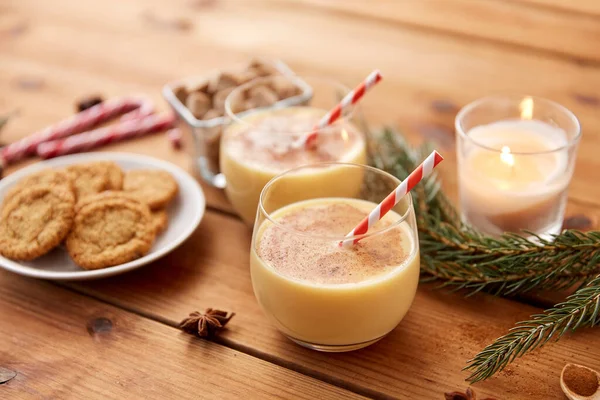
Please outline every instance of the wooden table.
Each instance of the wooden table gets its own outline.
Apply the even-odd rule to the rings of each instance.
[[[0,6],[0,112],[19,109],[0,137],[5,144],[73,113],[75,99],[93,93],[112,96],[144,92],[164,108],[160,93],[163,84],[174,79],[236,64],[254,55],[283,58],[299,73],[331,76],[353,85],[375,67],[384,71],[385,81],[363,103],[370,123],[398,125],[411,140],[434,139],[448,159],[442,169],[445,189],[455,194],[453,119],[460,106],[489,93],[516,92],[548,97],[565,105],[578,115],[585,131],[569,196],[568,218],[587,230],[599,227],[600,191],[597,172],[600,167],[600,3],[596,0],[400,0],[396,1],[326,0],[111,0],[101,1],[61,0],[4,0]],[[542,309],[556,294],[538,297],[532,304],[481,294],[468,298],[422,285],[407,317],[386,339],[366,349],[346,354],[323,354],[303,349],[284,338],[264,317],[253,296],[248,265],[250,231],[231,211],[222,192],[204,186],[209,206],[201,228],[177,250],[152,265],[112,279],[64,284],[27,279],[7,272],[0,272],[0,375],[13,370],[17,377],[0,386],[0,399],[23,398],[360,398],[442,399],[444,392],[466,389],[464,365],[470,357],[517,322]],[[475,385],[479,398],[491,396],[501,399],[562,399],[558,376],[566,361],[600,367],[600,336],[597,331],[583,330],[520,359],[492,379]],[[238,313],[217,342],[204,341],[179,332],[175,326],[189,312],[215,306]],[[105,148],[157,156],[191,170],[189,156],[171,149],[164,135],[157,135]]]

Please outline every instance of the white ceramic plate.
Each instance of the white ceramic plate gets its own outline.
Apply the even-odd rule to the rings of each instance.
[[[193,233],[203,217],[205,209],[205,198],[202,190],[197,181],[180,168],[170,163],[151,157],[127,153],[96,152],[65,156],[34,164],[6,177],[0,181],[0,199],[3,199],[8,189],[22,178],[40,169],[51,167],[63,167],[68,165],[86,162],[104,160],[114,161],[125,171],[133,169],[162,169],[172,174],[179,186],[179,193],[169,206],[168,211],[169,223],[167,229],[158,236],[149,253],[145,256],[124,264],[97,270],[85,270],[77,266],[71,259],[64,248],[60,246],[48,254],[34,260],[25,262],[17,262],[0,256],[0,267],[19,274],[37,278],[57,280],[78,280],[93,279],[111,276],[135,269],[151,262],[163,256],[174,249]]]

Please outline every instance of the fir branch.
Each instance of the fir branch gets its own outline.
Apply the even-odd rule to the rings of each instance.
[[[552,339],[557,341],[567,332],[571,332],[583,327],[592,327],[600,323],[600,275],[594,278],[585,286],[562,302],[547,310],[543,314],[533,315],[531,320],[517,323],[516,327],[512,328],[509,333],[501,337],[491,344],[469,361],[465,369],[473,371],[467,379],[472,383],[489,378],[515,359],[543,345]]]
[[[499,238],[488,237],[463,224],[457,211],[441,191],[437,178],[434,173],[413,190],[413,195],[418,224],[423,275],[429,280],[439,280],[443,286],[452,286],[456,289],[469,289],[474,292],[486,289],[498,294],[509,295],[522,293],[533,290],[560,290],[585,281],[600,272],[600,232],[565,231],[549,241],[527,232],[534,240],[514,234],[506,234]],[[399,134],[388,128],[371,142],[370,149],[373,164],[403,180],[412,171],[432,149],[429,143],[416,148],[411,147]]]
[[[442,282],[440,286],[469,290],[471,294],[485,289],[499,295],[519,294],[533,290],[559,290],[579,285],[579,289],[564,301],[547,310],[542,314],[532,316],[532,320],[518,323],[508,334],[498,339],[470,360],[465,369],[473,371],[467,380],[475,382],[489,378],[515,359],[553,339],[558,340],[565,333],[586,326],[594,326],[600,323],[600,231],[586,232],[567,230],[549,240],[544,239],[530,232],[523,233],[533,239],[514,234],[505,234],[498,238],[487,237],[462,222],[456,209],[441,191],[436,177],[433,173],[413,190],[414,205],[418,223],[421,258],[421,270],[425,280]],[[370,154],[373,165],[403,179],[411,172],[432,149],[428,143],[413,149],[398,133],[386,128],[379,136],[370,135]]]

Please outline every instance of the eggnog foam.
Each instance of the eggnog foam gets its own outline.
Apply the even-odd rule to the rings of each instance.
[[[318,108],[304,107],[293,107],[283,109],[262,111],[245,118],[245,121],[233,127],[224,144],[225,150],[230,157],[254,168],[276,173],[300,166],[314,163],[335,161],[348,162],[356,158],[358,154],[364,147],[364,139],[354,126],[348,122],[342,121],[320,130],[318,144],[315,149],[308,150],[292,146],[297,140],[311,131],[315,125],[326,112]]]
[[[406,221],[388,230],[366,238],[350,248],[340,247],[334,237],[342,237],[354,228],[376,205],[372,202],[354,199],[327,198],[303,201],[283,208],[273,214],[271,218],[286,228],[273,224],[268,225],[261,236],[257,248],[258,256],[281,275],[314,284],[342,284],[363,282],[386,274],[406,264],[407,260],[413,256],[413,244]],[[391,226],[401,218],[397,213],[391,211],[373,227],[373,231],[383,230]],[[328,241],[324,237],[333,238]]]

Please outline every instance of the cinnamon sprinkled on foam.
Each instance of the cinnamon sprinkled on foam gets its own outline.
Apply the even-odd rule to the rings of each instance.
[[[412,242],[407,236],[409,232],[401,225],[388,231],[363,240],[351,248],[340,248],[334,240],[325,241],[321,238],[313,239],[305,236],[301,236],[275,225],[270,225],[264,231],[257,249],[259,257],[282,275],[291,278],[319,284],[331,284],[358,283],[392,271],[399,266],[403,265],[410,255]],[[342,237],[359,221],[366,216],[375,204],[366,201],[350,200],[342,203],[340,199],[301,202],[284,211],[282,216],[276,216],[277,222],[296,231],[331,237],[335,236]],[[392,212],[377,224],[376,230],[385,229],[399,219],[398,215]]]
[[[311,131],[315,124],[325,112],[319,109],[308,107],[294,107],[285,109],[259,113],[246,119],[251,125],[240,124],[237,128],[233,128],[232,134],[227,136],[226,151],[234,158],[243,159],[244,163],[253,164],[259,167],[270,169],[283,170],[318,162],[345,161],[346,155],[354,153],[364,146],[364,139],[352,124],[341,121],[330,127],[323,129],[318,148],[308,151],[303,148],[293,148],[293,144],[303,135]]]

